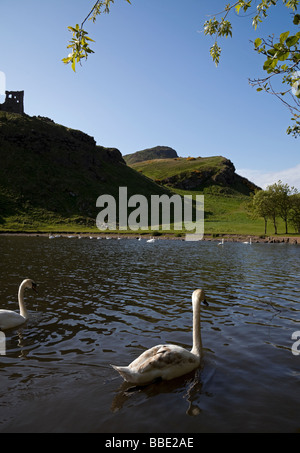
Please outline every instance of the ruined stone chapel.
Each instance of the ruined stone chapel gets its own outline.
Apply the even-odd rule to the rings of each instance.
[[[4,103],[0,104],[0,111],[10,112],[15,113],[24,114],[24,91],[5,91],[5,95],[6,95]]]

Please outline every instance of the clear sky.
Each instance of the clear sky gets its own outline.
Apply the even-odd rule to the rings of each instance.
[[[158,145],[171,146],[181,157],[222,155],[233,162],[239,174],[245,176],[262,187],[281,180],[300,189],[300,140],[286,135],[286,129],[290,123],[291,113],[273,96],[258,92],[248,84],[248,79],[262,75],[263,58],[254,52],[249,39],[289,30],[291,21],[288,10],[282,6],[273,8],[273,12],[255,33],[251,26],[251,17],[242,18],[234,17],[234,37],[222,41],[223,54],[218,69],[212,61],[208,52],[213,40],[201,32],[208,15],[221,11],[227,0],[132,0],[132,6],[123,0],[116,0],[109,15],[100,16],[95,24],[88,22],[87,29],[95,42],[92,47],[96,51],[75,73],[60,60],[68,54],[66,46],[70,36],[66,26],[82,22],[94,4],[94,0],[0,0],[0,70],[6,74],[6,90],[25,90],[25,112],[30,115],[41,115],[50,117],[57,123],[83,131],[94,137],[99,145],[118,148],[123,155]]]

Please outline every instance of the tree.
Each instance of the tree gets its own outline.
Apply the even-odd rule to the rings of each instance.
[[[292,134],[296,139],[300,134],[300,31],[293,34],[284,30],[276,40],[273,35],[266,38],[257,38],[254,42],[254,50],[265,57],[263,68],[266,73],[266,77],[250,80],[250,84],[257,87],[257,91],[263,91],[275,95],[292,113],[293,126],[289,126],[287,130],[287,134]],[[239,14],[242,10],[245,14],[253,5],[255,0],[239,0],[232,4],[225,5],[225,9],[204,23],[204,33],[215,38],[214,44],[210,47],[210,53],[214,62],[218,66],[220,59],[221,49],[218,43],[219,38],[224,37],[232,36],[232,23],[228,19],[233,12]],[[267,17],[269,9],[277,5],[278,0],[261,0],[256,7],[256,11],[252,17],[252,25],[256,29],[263,19]],[[299,0],[282,0],[283,4],[292,11],[291,18],[291,26],[300,26],[300,15],[295,13],[299,4]],[[286,88],[277,91],[273,86],[273,79],[279,78]],[[219,19],[215,18],[220,15],[224,15]]]
[[[294,187],[290,188],[288,184],[284,184],[279,180],[278,183],[268,186],[268,190],[273,197],[275,201],[278,214],[283,220],[285,223],[285,233],[288,234],[288,224],[289,214],[291,207],[291,196],[296,190]]]
[[[272,186],[268,186],[266,192],[266,208],[268,211],[268,215],[271,220],[272,220],[274,228],[274,233],[277,234],[277,221],[278,211],[275,193],[271,187]]]
[[[261,190],[256,193],[253,198],[252,206],[254,214],[264,218],[265,224],[265,235],[267,230],[267,221],[269,217],[271,219],[274,227],[275,234],[277,234],[277,221],[278,211],[275,193],[271,186],[268,186],[266,190]]]
[[[269,215],[269,213],[267,201],[268,194],[263,190],[257,190],[252,200],[252,209],[255,216],[262,217],[264,220],[265,229],[264,230],[264,234],[268,233],[267,232],[267,223]]]
[[[272,185],[268,186],[266,190],[260,190],[256,192],[252,200],[252,209],[255,216],[263,217],[265,224],[265,235],[267,230],[267,221],[269,217],[272,221],[274,226],[275,234],[277,234],[277,216],[281,217],[285,223],[285,233],[288,234],[288,221],[290,220],[295,229],[299,231],[300,225],[300,195],[297,190],[293,187],[290,188],[288,184],[283,184],[280,180],[278,182]]]
[[[290,220],[297,233],[300,233],[300,194],[298,193],[294,193],[291,197],[291,205],[290,216]]]

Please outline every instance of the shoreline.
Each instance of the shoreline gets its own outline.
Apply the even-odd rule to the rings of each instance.
[[[219,241],[224,239],[224,242],[245,242],[251,239],[252,243],[281,243],[300,244],[300,236],[296,233],[293,235],[279,235],[270,235],[238,234],[237,233],[231,234],[227,234],[204,234],[203,241]],[[179,236],[173,233],[162,233],[158,235],[147,233],[142,234],[134,233],[112,233],[108,232],[106,233],[102,232],[96,233],[82,233],[69,231],[71,232],[59,232],[53,233],[54,238],[61,238],[73,236],[74,238],[91,239],[99,238],[104,239],[108,237],[112,239],[136,239],[140,238],[145,239],[154,238],[158,240],[184,240],[185,235]],[[33,232],[15,231],[17,232],[7,231],[0,231],[0,236],[47,237],[51,236],[51,233],[37,231]]]

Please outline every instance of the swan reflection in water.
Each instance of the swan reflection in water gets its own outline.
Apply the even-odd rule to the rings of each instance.
[[[132,399],[142,394],[147,399],[158,396],[162,394],[173,393],[183,394],[182,398],[187,401],[187,405],[186,414],[190,416],[198,416],[202,411],[200,404],[201,396],[204,392],[203,390],[202,365],[201,367],[183,376],[167,381],[162,380],[143,386],[133,386],[127,382],[123,382],[116,392],[116,393],[111,405],[111,411],[115,413],[119,411]],[[210,395],[206,392],[205,392],[206,396]]]

